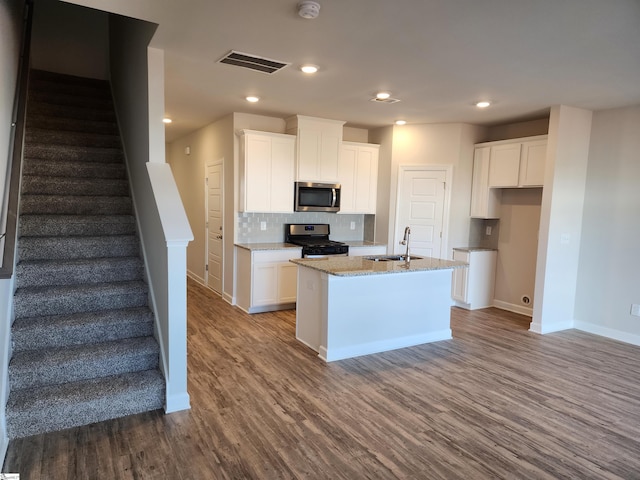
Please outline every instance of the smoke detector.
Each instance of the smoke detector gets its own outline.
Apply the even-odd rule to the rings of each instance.
[[[308,19],[314,19],[319,16],[320,6],[318,2],[311,0],[302,0],[297,4],[298,11],[298,15],[303,18]]]

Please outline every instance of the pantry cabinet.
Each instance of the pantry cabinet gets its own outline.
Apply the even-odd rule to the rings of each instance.
[[[338,171],[338,180],[341,185],[341,205],[339,213],[362,214],[376,214],[378,159],[379,145],[350,142],[343,142],[341,148]]]
[[[451,294],[456,306],[470,310],[489,307],[493,304],[497,251],[485,249],[453,249],[453,260],[466,262],[470,265],[466,268],[453,269]]]
[[[343,126],[345,122],[297,115],[286,120],[286,133],[296,136],[295,159],[295,175],[296,181],[338,183],[338,167],[343,134]]]
[[[254,313],[295,308],[297,292],[297,266],[289,261],[290,258],[301,258],[301,248],[288,248],[280,250],[252,250],[236,246],[237,290],[236,297],[238,306],[248,313]]]
[[[240,137],[241,156],[240,169],[240,212],[280,212],[289,213],[293,211],[295,136],[289,135],[249,130],[242,130]]]

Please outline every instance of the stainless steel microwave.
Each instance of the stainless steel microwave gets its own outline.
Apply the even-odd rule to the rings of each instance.
[[[295,182],[294,211],[299,212],[338,212],[340,209],[340,194],[341,184],[332,184],[308,182]]]

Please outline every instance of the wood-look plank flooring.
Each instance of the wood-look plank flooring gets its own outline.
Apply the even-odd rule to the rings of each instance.
[[[159,411],[12,441],[2,472],[21,472],[21,479],[460,479],[640,479],[640,348],[573,330],[542,336],[528,332],[529,318],[495,309],[471,312],[452,308],[452,340],[326,364],[309,349],[295,340],[295,311],[277,312],[248,316],[206,289],[188,281],[188,346],[190,411],[165,415]]]

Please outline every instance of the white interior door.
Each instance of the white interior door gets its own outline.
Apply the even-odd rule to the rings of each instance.
[[[445,194],[448,174],[447,168],[421,167],[411,167],[401,166],[399,173],[398,200],[398,210],[396,216],[396,223],[394,247],[394,253],[399,254],[405,252],[407,247],[398,243],[403,239],[405,228],[410,226],[410,253],[414,255],[444,258],[443,251],[443,239],[445,235],[445,219],[449,217],[446,208],[448,202]]]
[[[222,216],[223,206],[222,202],[223,198],[223,169],[222,160],[207,164],[206,171],[206,176],[207,198],[206,204],[207,224],[207,255],[206,262],[207,266],[206,277],[207,286],[219,294],[222,292],[223,245],[223,227]]]

